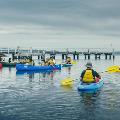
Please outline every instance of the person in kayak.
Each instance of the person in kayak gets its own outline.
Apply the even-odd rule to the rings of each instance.
[[[72,60],[71,61],[71,57],[67,57],[66,64],[71,64]]]
[[[34,60],[30,59],[29,60],[29,64],[33,65],[34,67],[35,64]]]
[[[86,66],[87,68],[87,69],[82,71],[80,78],[81,81],[85,83],[90,83],[99,82],[99,79],[101,79],[101,76],[94,70],[91,68],[93,67],[91,62],[87,62]]]
[[[51,56],[49,62],[48,60],[49,65],[54,66],[56,63],[54,58],[52,57]]]

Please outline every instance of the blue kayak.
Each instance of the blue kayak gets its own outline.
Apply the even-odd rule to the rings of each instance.
[[[16,64],[16,70],[19,71],[41,71],[54,70],[61,70],[61,64],[56,65],[52,66],[36,66],[23,64]]]
[[[87,92],[92,91],[96,91],[100,89],[103,85],[104,81],[103,83],[103,80],[98,81],[100,82],[95,83],[91,83],[89,84],[81,82],[79,83],[78,88],[79,91],[87,91],[85,92],[89,91]]]
[[[62,64],[62,67],[68,67],[72,66],[72,64]]]

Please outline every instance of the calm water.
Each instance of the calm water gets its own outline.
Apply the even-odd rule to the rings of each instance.
[[[15,68],[3,68],[0,72],[0,120],[102,120],[112,120],[114,119],[119,120],[120,114],[120,73],[114,73],[110,74],[104,73],[101,74],[104,80],[104,85],[100,91],[94,94],[86,93],[81,93],[77,91],[77,86],[79,82],[78,78],[81,71],[85,68],[84,66],[87,61],[82,59],[78,61],[75,65],[70,68],[64,68],[60,71],[49,72],[45,73],[18,73]],[[92,61],[95,69],[100,72],[104,72],[107,67],[114,64],[119,65],[120,61],[119,55],[114,61],[110,60],[103,60],[105,59],[95,61],[93,58]],[[60,81],[67,77],[71,77],[74,79],[74,83],[73,87],[64,87],[60,86]]]

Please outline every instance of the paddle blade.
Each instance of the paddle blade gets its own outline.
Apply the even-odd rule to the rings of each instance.
[[[120,66],[114,65],[116,66],[111,66],[107,68],[106,72],[112,73],[115,72],[120,72]]]
[[[73,81],[72,78],[67,78],[61,81],[61,85],[65,86],[69,86],[73,85]]]
[[[71,64],[76,64],[77,62],[76,61],[72,61]]]

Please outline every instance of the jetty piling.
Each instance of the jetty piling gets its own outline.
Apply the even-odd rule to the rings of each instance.
[[[90,59],[90,53],[83,53],[85,57],[85,61],[87,59]]]
[[[73,59],[75,60],[77,56],[77,61],[79,59],[79,55],[80,53],[76,51],[73,53]]]
[[[95,60],[98,59],[102,58],[101,57],[101,53],[95,53]]]
[[[67,59],[68,55],[69,54],[63,53],[62,54],[62,60],[63,60]]]

